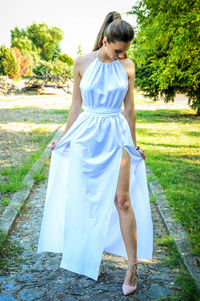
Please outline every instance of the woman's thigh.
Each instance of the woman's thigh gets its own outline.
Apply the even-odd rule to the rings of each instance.
[[[115,196],[116,198],[120,197],[124,195],[129,195],[129,191],[130,175],[130,157],[127,151],[123,148],[122,151],[122,157],[121,161],[119,174],[117,187]]]

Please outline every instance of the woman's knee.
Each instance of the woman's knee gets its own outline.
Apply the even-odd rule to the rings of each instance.
[[[118,210],[120,210],[127,211],[130,207],[130,200],[129,193],[127,192],[123,192],[125,193],[116,193],[115,198],[115,204]]]

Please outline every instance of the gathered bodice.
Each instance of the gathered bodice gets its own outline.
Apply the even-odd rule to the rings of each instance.
[[[88,67],[84,73],[80,83],[81,94],[82,96],[84,109],[92,110],[96,111],[107,112],[110,110],[110,112],[116,112],[121,110],[122,103],[127,92],[128,88],[128,77],[123,67],[120,62],[116,60],[110,63],[104,63],[100,61],[97,50],[97,56]]]

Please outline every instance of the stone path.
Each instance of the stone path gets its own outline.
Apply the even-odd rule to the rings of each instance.
[[[178,268],[171,269],[162,265],[161,258],[169,256],[167,249],[157,244],[156,239],[167,235],[167,232],[157,211],[155,205],[151,202],[154,227],[154,256],[152,261],[139,263],[139,279],[137,292],[125,298],[122,293],[121,288],[126,269],[126,259],[121,257],[113,256],[107,253],[103,253],[102,266],[102,273],[97,282],[84,276],[70,272],[59,267],[61,258],[61,254],[48,253],[36,254],[36,250],[37,246],[46,190],[47,181],[39,185],[35,185],[26,203],[26,206],[16,221],[10,235],[10,239],[14,242],[19,244],[24,248],[22,253],[16,257],[14,261],[10,259],[8,269],[1,272],[0,281],[0,301],[29,300],[40,300],[44,301],[53,300],[96,300],[139,300],[143,301],[154,300],[172,300],[172,296],[175,296],[180,289],[174,278],[179,272]]]

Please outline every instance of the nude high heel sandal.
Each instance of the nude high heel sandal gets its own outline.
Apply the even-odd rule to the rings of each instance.
[[[128,267],[127,271],[131,272],[132,275],[129,282],[129,283],[133,285],[131,285],[123,283],[122,289],[123,293],[125,296],[130,294],[136,291],[137,286],[138,272],[138,263],[137,259],[132,263],[128,263]]]

